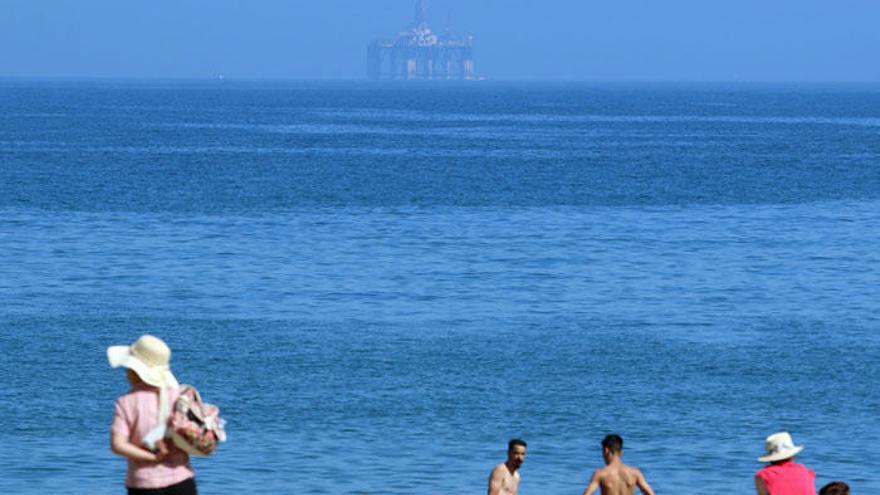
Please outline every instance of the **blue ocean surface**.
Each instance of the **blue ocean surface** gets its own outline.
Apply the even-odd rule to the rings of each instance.
[[[579,493],[602,460],[598,442],[609,432],[625,437],[625,461],[639,466],[658,493],[751,493],[765,435],[787,429],[805,449],[798,459],[817,472],[817,485],[843,478],[857,494],[880,492],[880,397],[880,88],[855,86],[505,83],[404,85],[329,82],[0,81],[0,470],[0,493],[124,493],[125,462],[108,449],[113,400],[128,389],[123,372],[107,365],[105,347],[129,343],[146,331],[163,337],[173,349],[172,367],[181,382],[196,384],[227,420],[229,439],[211,458],[194,460],[200,493],[395,494],[484,493],[489,470],[504,459],[507,439],[520,436],[530,443],[521,483],[522,495]]]

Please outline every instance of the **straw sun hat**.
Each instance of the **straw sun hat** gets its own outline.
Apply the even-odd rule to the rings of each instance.
[[[136,372],[143,382],[161,389],[178,387],[178,382],[170,370],[169,365],[171,350],[161,339],[151,335],[143,335],[131,345],[111,346],[107,348],[107,356],[111,367],[115,368],[121,366],[131,369]]]
[[[793,457],[804,449],[802,446],[795,446],[791,436],[788,432],[781,432],[773,434],[766,438],[765,445],[767,454],[758,458],[758,462],[772,462],[784,460]]]

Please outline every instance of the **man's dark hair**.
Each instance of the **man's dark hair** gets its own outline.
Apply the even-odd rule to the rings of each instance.
[[[820,489],[819,495],[849,495],[849,486],[845,483],[841,481],[834,481],[824,486]]]
[[[509,441],[508,446],[508,452],[509,452],[513,451],[514,447],[518,445],[527,448],[527,443],[523,440],[518,438],[514,438]]]
[[[610,452],[617,453],[621,452],[623,447],[623,441],[622,437],[616,434],[609,434],[603,439],[601,443],[604,448],[609,450]]]

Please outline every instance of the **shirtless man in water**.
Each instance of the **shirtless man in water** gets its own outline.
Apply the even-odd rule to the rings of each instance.
[[[583,495],[592,495],[597,489],[601,488],[601,495],[634,495],[636,486],[638,486],[641,492],[646,495],[655,495],[639,469],[624,464],[621,460],[623,444],[623,439],[617,435],[608,435],[602,440],[603,455],[606,466],[594,472],[590,481]]]
[[[507,460],[503,463],[497,465],[493,470],[489,478],[488,491],[488,495],[517,495],[520,478],[519,469],[523,463],[526,456],[527,447],[526,442],[520,439],[511,439],[508,445]]]

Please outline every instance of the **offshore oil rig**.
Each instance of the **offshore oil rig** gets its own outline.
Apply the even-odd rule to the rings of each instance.
[[[433,32],[426,22],[425,0],[417,0],[414,22],[401,32],[395,40],[378,40],[369,44],[367,52],[367,76],[372,79],[384,79],[413,80],[417,79],[432,80],[454,79],[467,80],[475,79],[473,51],[473,37],[469,35],[461,38],[439,35]]]

